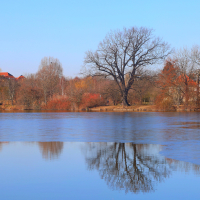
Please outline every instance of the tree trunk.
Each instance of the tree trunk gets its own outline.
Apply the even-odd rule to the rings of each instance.
[[[130,104],[129,104],[127,99],[128,95],[128,91],[123,91],[122,101],[122,105],[125,106],[130,106]]]

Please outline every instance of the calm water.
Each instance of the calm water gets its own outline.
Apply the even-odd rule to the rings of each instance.
[[[112,200],[121,199],[200,199],[200,113],[111,113],[105,113],[85,112],[76,113],[70,112],[66,113],[62,112],[52,113],[0,113],[0,189],[1,199],[108,199]]]

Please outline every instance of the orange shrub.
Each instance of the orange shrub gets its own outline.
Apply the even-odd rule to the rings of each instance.
[[[71,102],[66,98],[61,98],[59,99],[54,99],[49,101],[45,107],[44,105],[44,109],[53,110],[70,110],[71,106]]]
[[[82,100],[81,107],[86,108],[90,108],[98,106],[103,105],[105,102],[103,98],[103,96],[102,98],[100,94],[85,93],[83,96]]]

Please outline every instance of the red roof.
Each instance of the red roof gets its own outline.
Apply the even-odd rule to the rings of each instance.
[[[15,79],[19,80],[25,78],[23,75],[20,75],[20,76]]]
[[[0,76],[3,76],[7,78],[15,78],[13,75],[7,72],[0,72]]]
[[[6,78],[12,78],[18,80],[22,80],[20,79],[26,78],[22,75],[16,78],[11,74],[7,72],[0,72],[0,76],[2,76]]]

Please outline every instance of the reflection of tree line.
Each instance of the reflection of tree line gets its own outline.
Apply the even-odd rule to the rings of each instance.
[[[155,190],[155,184],[165,180],[165,178],[169,177],[173,170],[186,171],[192,170],[196,172],[196,173],[200,173],[200,166],[193,164],[166,158],[165,158],[158,153],[160,145],[156,145],[125,143],[86,143],[86,146],[84,146],[85,154],[85,159],[89,170],[98,170],[101,177],[103,179],[106,181],[107,185],[113,189],[122,189],[128,192],[132,192],[136,193],[141,191],[144,192],[149,192]],[[64,142],[38,142],[41,151],[44,159],[54,159],[59,157],[62,152],[64,146]],[[0,142],[0,151],[2,147],[3,143],[4,142]],[[157,153],[154,152],[157,148]]]
[[[59,156],[62,152],[64,146],[63,142],[38,142],[38,144],[42,153],[43,157],[43,158],[48,159],[55,159],[59,157]],[[5,142],[0,142],[0,151],[1,151],[3,143],[5,143]],[[9,142],[6,142],[6,144],[7,143]]]
[[[47,159],[51,159],[58,158],[58,157],[61,153],[63,149],[63,142],[38,142],[40,148],[42,152],[43,158]]]
[[[0,152],[2,149],[3,144],[8,143],[10,142],[0,142]]]
[[[186,172],[192,171],[199,175],[200,173],[200,165],[193,164],[188,162],[181,161],[168,158],[164,158],[167,160],[168,164],[169,164],[174,166],[174,170]]]

